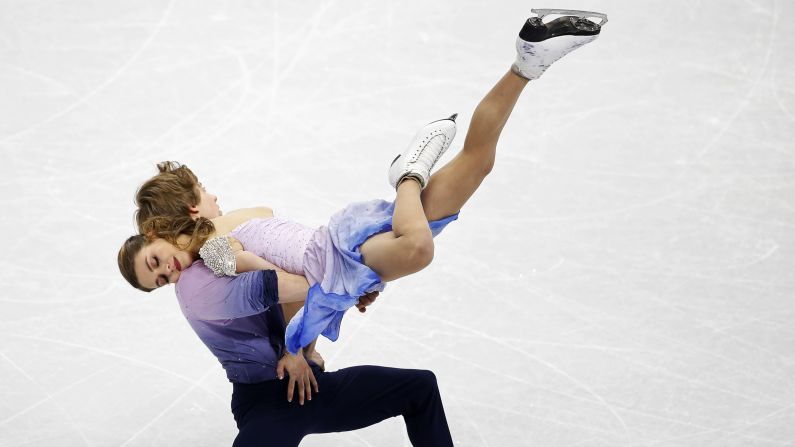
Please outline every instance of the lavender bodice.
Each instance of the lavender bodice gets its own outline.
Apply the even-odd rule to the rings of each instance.
[[[258,218],[247,221],[235,228],[229,235],[240,241],[246,251],[249,251],[267,260],[287,272],[304,276],[303,259],[307,246],[315,233],[316,229],[279,217],[270,218]]]

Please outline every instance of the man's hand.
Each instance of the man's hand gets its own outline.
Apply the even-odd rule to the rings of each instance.
[[[319,392],[319,387],[312,371],[305,359],[300,350],[297,355],[293,355],[288,352],[282,357],[277,366],[277,375],[281,381],[284,377],[285,369],[289,377],[287,396],[288,403],[292,401],[295,385],[298,389],[299,404],[303,406],[306,395],[307,400],[312,400],[312,389],[314,386],[315,392]]]
[[[366,307],[374,303],[380,292],[374,291],[376,292],[371,292],[364,295],[360,297],[358,302],[356,306],[362,313],[366,312]]]

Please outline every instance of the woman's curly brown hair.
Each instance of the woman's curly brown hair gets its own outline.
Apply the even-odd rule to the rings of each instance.
[[[135,288],[148,292],[154,290],[142,286],[139,281],[135,272],[134,261],[139,252],[148,244],[157,239],[162,238],[179,249],[187,251],[198,257],[199,249],[209,237],[214,234],[215,228],[211,220],[201,217],[195,220],[187,216],[177,217],[155,217],[147,219],[141,226],[142,233],[128,238],[120,248],[117,259],[118,266],[123,277]],[[187,244],[178,244],[179,235],[186,235],[190,237]]]

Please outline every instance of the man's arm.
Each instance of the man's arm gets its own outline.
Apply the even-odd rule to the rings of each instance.
[[[306,299],[309,288],[309,284],[305,277],[288,273],[283,271],[280,272],[276,272],[278,283],[278,303],[290,303],[299,302],[303,303]]]
[[[304,303],[303,301],[297,301],[295,302],[290,302],[280,303],[281,305],[283,315],[286,322],[289,322],[302,307],[303,307]]]
[[[278,284],[278,303],[282,304],[289,303],[300,303],[288,317],[285,312],[285,320],[289,321],[295,313],[303,304],[306,298],[309,288],[309,284],[305,277],[289,273],[261,257],[251,252],[242,250],[235,253],[237,267],[236,269],[238,273],[261,270],[272,270],[276,272]]]

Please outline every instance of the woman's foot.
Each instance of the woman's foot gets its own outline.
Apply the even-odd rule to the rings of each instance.
[[[601,31],[601,26],[608,22],[605,14],[582,11],[566,10],[552,10],[532,9],[539,16],[529,18],[523,27],[516,41],[517,58],[512,67],[512,71],[520,76],[530,80],[538,78],[550,65],[570,52],[596,39]],[[545,24],[542,17],[549,14],[562,14],[564,15]],[[600,23],[593,22],[585,17],[596,17],[601,19]]]
[[[415,177],[423,189],[427,185],[432,168],[442,155],[449,147],[456,133],[455,120],[457,113],[448,118],[432,122],[425,126],[417,133],[405,152],[394,159],[389,170],[389,183],[396,188],[405,177]]]

